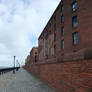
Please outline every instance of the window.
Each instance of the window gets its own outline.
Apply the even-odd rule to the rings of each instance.
[[[45,34],[45,38],[47,41],[48,37],[48,30],[46,28]]]
[[[37,62],[37,56],[35,56],[35,62]]]
[[[54,31],[56,31],[56,24],[54,24]]]
[[[75,32],[73,35],[73,44],[76,45],[78,44],[79,38],[78,32]]]
[[[62,40],[61,43],[61,48],[64,49],[64,40]]]
[[[56,45],[54,45],[54,54],[56,54]]]
[[[37,52],[35,52],[35,55],[37,55]]]
[[[49,23],[49,27],[51,28],[51,23]]]
[[[64,5],[61,6],[61,11],[65,10],[64,9]]]
[[[49,45],[48,40],[49,39],[45,40],[45,54],[47,60],[48,57],[48,47]]]
[[[61,4],[63,4],[63,0],[61,0]]]
[[[56,16],[54,16],[54,20],[56,21]]]
[[[78,20],[77,16],[74,16],[72,19],[72,25],[73,27],[77,27],[78,25]]]
[[[62,15],[61,18],[61,23],[64,23],[64,15]]]
[[[77,10],[77,2],[75,1],[72,5],[72,10],[73,12]]]
[[[61,36],[64,36],[64,27],[62,27],[61,30]]]
[[[56,33],[54,33],[54,41],[56,41]]]
[[[49,34],[51,34],[51,30],[49,30]]]
[[[46,54],[46,59],[48,59],[48,54]]]

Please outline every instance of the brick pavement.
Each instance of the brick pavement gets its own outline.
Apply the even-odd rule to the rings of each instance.
[[[49,86],[38,79],[32,75],[27,72],[26,70],[22,69],[21,69],[14,74],[12,74],[12,72],[5,74],[0,76],[0,92],[55,92],[54,89],[50,88]]]

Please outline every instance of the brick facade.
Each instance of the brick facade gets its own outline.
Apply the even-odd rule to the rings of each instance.
[[[38,47],[33,47],[32,50],[31,50],[29,55],[28,55],[26,60],[25,61],[26,68],[29,68],[31,64],[33,64],[37,62],[38,60]]]
[[[92,92],[92,59],[88,60],[72,61],[64,62],[46,63],[34,64],[30,66],[30,72],[37,76],[38,77],[42,80],[43,80],[49,84],[53,87],[56,88],[56,92]]]
[[[57,92],[92,92],[92,30],[92,1],[90,0],[62,0],[50,19],[46,26],[42,32],[38,39],[38,62],[34,63],[32,63],[29,67],[26,67],[26,69],[35,75],[49,84],[53,87],[56,88]]]
[[[30,63],[32,64],[36,63],[38,60],[38,47],[33,47],[30,53],[30,58],[31,56]]]
[[[53,57],[63,56],[64,55],[73,53],[78,51],[82,49],[86,49],[92,46],[92,31],[91,33],[92,25],[92,11],[91,13],[92,9],[92,1],[82,0],[78,1],[80,0],[62,0],[57,8],[53,14],[51,18],[47,24],[43,31],[39,37],[39,47],[38,48],[39,52],[38,50],[39,56],[39,60],[40,62]],[[73,34],[77,32],[78,34],[78,44],[74,45],[73,42]],[[75,17],[76,15],[78,20],[78,25],[77,27],[73,27],[72,22],[73,24],[72,20],[74,16]],[[76,11],[73,12],[72,9],[72,4],[76,1],[77,3],[77,7]],[[63,41],[64,39],[64,49],[61,48],[61,41]],[[63,27],[64,29],[64,36],[62,36],[61,31]],[[64,22],[61,21],[61,17],[64,16]],[[62,10],[62,6],[64,7]]]

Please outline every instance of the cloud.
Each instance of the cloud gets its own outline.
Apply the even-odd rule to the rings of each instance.
[[[60,1],[61,0],[0,0],[0,66],[12,66],[13,56],[16,55],[20,63],[21,63],[26,60],[25,59],[32,47],[36,45],[37,47],[38,42],[38,38],[52,14]]]

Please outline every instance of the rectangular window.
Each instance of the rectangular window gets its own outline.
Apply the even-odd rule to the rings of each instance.
[[[73,27],[77,27],[78,25],[78,20],[77,16],[74,16],[72,19],[72,25]]]
[[[79,41],[79,37],[78,32],[75,32],[73,35],[73,44],[76,45],[77,45]]]
[[[61,30],[61,36],[64,36],[64,27],[62,27]]]
[[[63,0],[61,0],[61,4],[63,4]]]
[[[56,41],[56,33],[54,33],[54,41]]]
[[[64,23],[64,15],[62,15],[61,18],[61,23]]]
[[[45,35],[45,39],[48,39],[48,30],[46,28]]]
[[[49,30],[49,34],[51,34],[51,30]]]
[[[51,28],[51,23],[49,23],[49,27]]]
[[[61,43],[61,49],[64,49],[64,40],[62,40]]]
[[[48,39],[46,40],[45,38],[45,56],[47,60],[48,56],[48,45],[49,47]]]
[[[54,24],[54,31],[56,31],[56,24]]]
[[[56,21],[56,16],[54,16],[54,21]]]
[[[77,9],[77,2],[75,2],[77,1],[73,2],[72,6],[72,10],[74,13]]]
[[[54,54],[56,54],[56,45],[54,45]]]
[[[37,56],[35,56],[35,62],[37,62]]]
[[[65,10],[64,9],[64,5],[61,6],[61,11]]]

